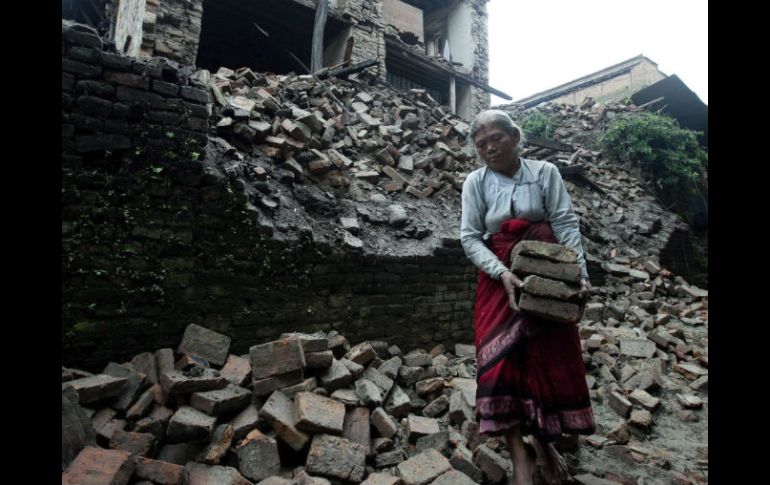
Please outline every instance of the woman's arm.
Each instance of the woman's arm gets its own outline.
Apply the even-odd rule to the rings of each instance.
[[[589,288],[587,267],[580,234],[578,220],[573,208],[571,199],[567,191],[557,167],[547,162],[543,168],[543,180],[545,196],[545,210],[555,236],[558,242],[575,250],[577,254],[577,261],[581,268],[581,279],[585,280]]]
[[[478,172],[472,172],[463,184],[462,199],[462,210],[460,236],[465,253],[475,266],[486,273],[493,279],[498,280],[503,272],[509,269],[496,257],[494,253],[485,246],[483,239],[483,235],[485,231],[482,196],[478,179]]]

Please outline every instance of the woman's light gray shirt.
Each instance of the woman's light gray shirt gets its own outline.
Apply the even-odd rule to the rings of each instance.
[[[508,268],[485,246],[484,241],[499,230],[501,223],[510,218],[519,218],[534,222],[546,220],[550,222],[551,227],[558,242],[574,249],[577,253],[582,278],[588,277],[577,217],[557,167],[549,162],[521,159],[521,166],[512,179],[485,166],[470,173],[463,185],[462,198],[461,241],[465,252],[474,265],[496,280]]]

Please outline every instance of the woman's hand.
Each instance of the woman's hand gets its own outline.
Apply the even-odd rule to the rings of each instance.
[[[523,282],[515,275],[510,271],[506,271],[501,274],[500,279],[504,287],[509,299],[509,304],[512,309],[516,311],[520,311],[516,300],[516,289],[523,287]]]
[[[586,278],[581,278],[580,287],[578,294],[579,298],[584,301],[587,300],[589,293],[592,288],[590,281]]]

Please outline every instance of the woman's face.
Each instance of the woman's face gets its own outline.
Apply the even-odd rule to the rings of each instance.
[[[496,125],[490,125],[481,125],[474,137],[474,143],[479,155],[484,161],[488,167],[496,171],[511,175],[515,166],[515,157],[514,152],[518,142],[518,133],[511,134]]]

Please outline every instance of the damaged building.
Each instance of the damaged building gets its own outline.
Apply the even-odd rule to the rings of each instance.
[[[507,100],[511,97],[487,85],[489,73],[486,0],[329,0],[323,36],[323,67],[330,68],[368,62],[372,73],[380,79],[399,89],[425,89],[439,103],[450,107],[453,112],[467,119],[490,106],[490,92]],[[62,17],[96,27],[105,40],[113,42],[117,50],[131,57],[144,58],[159,56],[214,72],[221,67],[235,68],[244,66],[262,72],[306,74],[310,72],[311,49],[317,5],[316,0],[265,0],[248,2],[239,0],[62,0]]]

